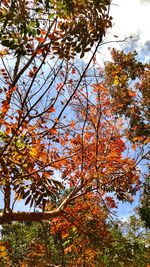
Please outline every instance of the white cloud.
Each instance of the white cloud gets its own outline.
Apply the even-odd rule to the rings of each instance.
[[[141,3],[145,4],[149,4],[150,2],[150,0],[140,0]]]
[[[140,35],[140,39],[142,43],[146,42],[150,37],[150,15],[149,17],[150,11],[150,2],[149,0],[149,4],[142,4],[141,1],[137,0],[114,0],[111,10],[112,16],[113,16],[115,25],[114,24],[113,31],[120,37],[126,37],[130,35],[134,35],[138,33]]]
[[[150,39],[150,0],[113,0],[111,7],[110,13],[113,18],[113,25],[112,29],[110,29],[106,35],[106,41],[115,40],[122,40],[128,37],[133,36],[132,40],[130,38],[124,42],[120,43],[111,43],[103,46],[98,57],[101,63],[110,59],[110,52],[107,47],[113,48],[112,47],[119,49],[136,50],[140,53],[142,53],[142,60],[149,60],[149,56],[146,50],[147,44]],[[118,35],[118,38],[115,38],[114,35]],[[143,56],[143,51],[146,51],[144,55]]]

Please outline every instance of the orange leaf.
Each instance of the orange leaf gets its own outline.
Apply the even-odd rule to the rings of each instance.
[[[55,112],[55,108],[54,107],[50,107],[49,112],[51,113]]]
[[[69,234],[67,233],[62,233],[62,237],[63,239],[69,236]]]
[[[2,106],[2,112],[6,113],[8,110],[10,106],[7,101],[8,100],[4,100]]]
[[[42,54],[43,53],[43,49],[37,49],[36,54]]]
[[[46,35],[47,32],[44,30],[40,30],[41,35]]]
[[[143,143],[146,144],[150,142],[150,137],[147,137],[144,141]]]
[[[45,40],[45,38],[41,37],[36,37],[36,40],[40,42],[41,43],[43,43]]]
[[[55,128],[51,128],[50,131],[51,134],[56,134],[57,133],[57,129]]]
[[[135,151],[137,147],[137,145],[135,144],[133,144],[132,147],[133,150]]]
[[[71,245],[64,250],[65,254],[70,253],[72,251],[73,247],[73,245]]]
[[[55,33],[50,33],[52,34],[48,34],[48,36],[50,39],[57,40],[58,38],[53,34]]]
[[[9,135],[11,132],[11,127],[7,127],[6,129],[6,133]]]
[[[131,90],[128,89],[128,93],[130,97],[135,97],[136,95],[136,93]]]
[[[71,129],[72,128],[75,128],[75,122],[73,120],[70,124]]]

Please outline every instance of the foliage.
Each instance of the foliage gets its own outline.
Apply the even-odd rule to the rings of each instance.
[[[50,227],[47,223],[42,224],[30,223],[15,223],[11,224],[4,225],[1,231],[2,237],[2,244],[5,244],[5,251],[6,255],[2,256],[1,254],[1,264],[3,263],[5,267],[5,261],[8,266],[23,266],[23,264],[30,266],[51,266],[51,263],[56,264],[61,263],[60,256],[60,247],[57,247],[57,240],[55,236],[50,236]]]
[[[77,92],[82,85],[84,76],[97,50],[108,27],[111,27],[111,17],[109,17],[109,11],[110,1],[46,1],[11,1],[1,1],[0,33],[2,49],[0,53],[2,67],[0,71],[2,84],[0,92],[1,98],[0,125],[1,129],[0,133],[1,177],[0,185],[4,193],[4,214],[9,213],[13,208],[17,200],[21,199],[25,200],[25,205],[44,207],[46,201],[50,201],[51,204],[55,203],[60,192],[64,187],[65,179],[55,179],[55,176],[58,171],[64,173],[64,169],[71,165],[70,172],[74,172],[73,156],[80,153],[73,145],[74,135],[78,133],[77,126],[75,130],[73,125],[79,124],[78,120],[74,122],[74,114],[68,121],[63,113],[70,112],[71,103]],[[81,76],[78,75],[78,80],[75,79],[76,70],[71,60],[79,53],[83,56],[96,42],[97,45],[91,59],[83,71]],[[72,190],[70,197],[79,193],[84,185],[80,186],[76,190]],[[15,193],[15,197],[12,207],[10,207],[11,199],[11,189]],[[79,150],[84,150],[80,140]],[[56,216],[58,208],[54,212],[54,216]],[[19,213],[14,216],[23,216]],[[74,76],[74,84],[72,81],[72,76]],[[16,220],[22,220],[21,217]],[[68,149],[70,145],[70,152]]]
[[[148,143],[148,93],[146,83],[149,79],[149,64],[143,64],[136,61],[133,53],[126,55],[122,52],[112,51],[114,62],[107,63],[104,73],[99,67],[96,58],[96,53],[108,27],[111,27],[111,18],[109,14],[110,0],[70,1],[23,1],[3,0],[0,7],[0,32],[2,49],[0,53],[1,64],[0,73],[1,82],[0,95],[1,100],[0,109],[0,185],[4,201],[4,208],[0,215],[0,223],[41,221],[40,225],[32,224],[29,229],[25,224],[14,223],[3,227],[3,236],[6,247],[2,244],[4,251],[2,258],[4,264],[24,264],[24,260],[30,267],[33,259],[35,266],[54,264],[85,266],[102,266],[103,262],[107,264],[111,259],[105,255],[105,247],[110,251],[114,243],[114,237],[107,223],[110,214],[117,205],[117,200],[132,202],[135,194],[140,187],[140,175],[137,166],[142,160],[147,158],[148,152],[133,159],[126,154],[126,138],[143,145]],[[14,207],[19,200],[23,200],[25,205],[31,208],[30,212],[15,212]],[[130,132],[121,131],[125,124],[121,117],[123,115],[130,119]],[[91,57],[87,63],[78,60],[77,53],[82,58],[86,52],[91,51]],[[135,87],[138,94],[128,87],[128,82],[140,79]],[[131,253],[127,252],[126,258],[131,257]],[[123,245],[121,255],[126,250]],[[44,219],[50,223],[45,226]],[[125,237],[121,235],[121,243]],[[62,258],[57,260],[60,253]],[[120,234],[116,233],[117,239]],[[46,261],[51,258],[51,262]]]
[[[139,173],[136,167],[136,161],[128,157],[123,156],[126,146],[122,138],[123,134],[120,130],[124,123],[121,119],[116,117],[114,113],[114,100],[106,86],[104,76],[97,76],[99,69],[95,67],[95,57],[93,63],[94,74],[91,85],[90,77],[91,71],[86,67],[81,76],[80,69],[68,62],[63,63],[55,62],[57,73],[44,72],[43,61],[42,68],[34,65],[20,76],[16,86],[10,87],[8,80],[10,79],[6,69],[2,71],[2,81],[4,85],[1,94],[3,100],[1,108],[1,187],[4,193],[4,211],[2,215],[2,222],[12,220],[25,221],[44,220],[51,220],[51,229],[52,238],[48,236],[45,243],[37,241],[40,232],[36,235],[38,228],[34,230],[27,240],[22,238],[23,243],[15,244],[24,234],[28,237],[27,230],[24,225],[22,231],[12,225],[10,238],[15,242],[10,244],[13,251],[17,248],[19,254],[16,258],[12,257],[12,261],[23,261],[25,256],[27,263],[32,257],[39,266],[49,255],[42,250],[44,245],[47,249],[50,243],[53,247],[52,251],[55,262],[61,250],[62,256],[62,264],[73,266],[75,262],[79,266],[85,265],[92,266],[113,263],[107,254],[111,255],[114,244],[114,236],[108,228],[107,221],[109,213],[117,205],[113,196],[114,193],[117,199],[124,201],[132,201],[132,197],[139,188]],[[20,199],[25,200],[25,205],[35,206],[38,208],[37,212],[29,213],[13,212],[14,204]],[[120,255],[124,254],[126,249],[126,257],[132,259],[131,251],[132,245],[128,245],[129,251],[126,246],[120,247]],[[8,247],[8,255],[5,251],[5,259],[8,264],[11,253]],[[11,195],[11,190],[16,194],[12,206],[10,201]],[[115,264],[125,263],[123,258],[115,259]],[[31,240],[34,240],[34,233],[36,237],[32,252],[30,246]],[[52,71],[54,67],[52,62],[48,69]],[[40,249],[40,256],[35,252]],[[56,235],[57,242],[53,242]],[[125,238],[121,236],[121,243]],[[36,64],[40,64],[37,60]]]
[[[146,177],[146,179],[144,183],[143,184],[143,190],[140,200],[139,215],[140,213],[141,218],[144,222],[145,223],[145,227],[150,228],[150,201],[149,197],[150,189],[150,178],[148,177]]]
[[[13,223],[12,225],[3,225],[1,232],[2,236],[1,247],[5,245],[5,255],[1,256],[1,262],[7,259],[7,266],[22,266],[23,264],[26,266],[51,266],[55,265],[64,266],[113,266],[117,267],[124,266],[135,266],[139,267],[146,266],[150,262],[149,253],[149,234],[144,227],[142,223],[137,215],[129,217],[125,222],[116,220],[108,220],[107,225],[108,230],[107,235],[103,236],[105,231],[101,229],[100,236],[97,236],[98,231],[94,226],[94,221],[90,220],[90,223],[84,228],[84,232],[80,231],[74,224],[67,235],[64,231],[66,229],[57,229],[57,233],[52,232],[55,225],[52,225],[45,223],[41,225],[36,223],[28,224]],[[85,230],[87,231],[85,236]],[[8,260],[8,256],[9,254],[9,262]]]
[[[123,115],[129,119],[130,126],[129,131],[128,138],[135,142],[141,142],[147,144],[149,141],[149,137],[150,131],[149,127],[150,113],[150,94],[149,96],[150,88],[150,67],[149,63],[145,63],[139,62],[136,58],[137,52],[130,52],[126,54],[122,51],[116,51],[114,48],[112,51],[112,62],[108,62],[105,67],[106,75],[106,85],[110,88],[110,92],[113,98],[114,106],[114,110],[116,114]]]
[[[125,145],[121,138],[119,131],[120,123],[114,118],[111,108],[111,99],[108,92],[103,85],[96,84],[89,89],[92,94],[89,99],[89,92],[84,91],[80,94],[80,89],[76,94],[75,103],[77,114],[72,113],[74,118],[67,120],[63,117],[59,120],[61,111],[56,119],[57,113],[53,104],[47,107],[37,115],[32,114],[35,104],[29,109],[24,106],[24,111],[16,110],[17,115],[13,116],[14,122],[9,123],[13,115],[9,113],[15,110],[10,106],[9,111],[6,111],[7,121],[3,119],[3,126],[1,154],[2,155],[1,162],[2,167],[1,174],[5,177],[6,184],[4,188],[5,193],[9,193],[10,188],[7,187],[7,181],[16,193],[16,200],[20,198],[25,199],[25,204],[27,204],[39,206],[42,202],[49,198],[52,204],[59,194],[60,189],[64,187],[65,183],[70,187],[71,192],[69,196],[71,202],[79,195],[86,194],[91,191],[91,194],[87,201],[89,201],[94,197],[102,199],[106,192],[115,192],[119,200],[127,200],[129,195],[133,195],[138,188],[139,183],[138,176],[135,166],[135,162],[131,159],[122,157],[122,153],[125,149]],[[58,169],[61,173],[61,181],[53,178]],[[111,207],[115,206],[110,197],[107,205]],[[62,89],[57,92],[56,100],[59,94]],[[9,196],[4,200],[10,202]],[[6,211],[10,208],[5,205]],[[71,109],[67,105],[66,110]],[[26,102],[27,106],[31,104]],[[3,178],[1,184],[3,187]]]
[[[20,0],[15,1],[11,0],[1,1],[1,7],[0,12],[1,16],[0,23],[0,30],[1,44],[7,48],[1,52],[3,53],[13,51],[17,55],[33,55],[33,53],[45,53],[49,52],[53,54],[57,54],[62,58],[68,58],[73,57],[79,52],[82,58],[85,52],[89,51],[95,42],[102,40],[102,38],[105,34],[106,29],[111,26],[111,18],[108,14],[108,8],[110,4],[110,0],[96,1],[98,0],[82,1],[70,0],[62,1],[64,0],[54,1],[44,0],[38,1],[32,0],[28,1]]]
[[[139,155],[144,159],[143,163],[146,165],[149,159],[149,147],[148,147],[150,139],[150,130],[149,126],[150,118],[150,63],[145,63],[139,62],[136,58],[137,54],[135,51],[127,53],[113,49],[112,52],[112,62],[107,62],[105,66],[106,76],[106,84],[110,91],[113,100],[114,106],[114,112],[120,116],[125,116],[128,120],[129,125],[128,130],[126,137],[130,139],[133,143],[132,149],[136,150],[140,145],[141,149]],[[145,221],[145,225],[149,228],[149,220],[150,222],[149,213],[149,177],[148,179],[149,174],[147,173],[145,177],[145,181],[143,187],[143,192],[141,198],[141,205],[140,210],[141,218]],[[145,167],[145,172],[148,172],[148,167]]]
[[[122,266],[140,266],[138,267],[146,266],[150,262],[149,251],[149,234],[144,227],[143,223],[142,223],[137,215],[136,215],[129,217],[125,222],[119,221],[112,222],[111,228],[111,232],[113,236],[112,240],[113,240],[109,247],[106,247],[102,257],[104,264],[104,266],[113,266],[117,267]]]

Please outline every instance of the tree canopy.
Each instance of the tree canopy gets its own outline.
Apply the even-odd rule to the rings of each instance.
[[[116,114],[123,115],[129,119],[129,125],[130,125],[128,138],[133,141],[144,142],[145,144],[149,142],[149,135],[150,131],[149,127],[150,115],[150,85],[149,81],[150,75],[150,64],[141,62],[136,59],[137,54],[136,51],[126,53],[122,51],[116,51],[114,48],[112,51],[112,61],[105,65],[106,75],[106,82],[109,88],[110,88],[110,92],[113,98],[114,106],[114,110]]]
[[[85,52],[89,51],[95,42],[101,42],[107,28],[111,26],[111,18],[109,15],[110,0],[103,0],[99,1],[95,0],[82,0],[78,1],[74,0],[61,0],[55,1],[43,0],[39,1],[12,0],[8,1],[1,1],[1,7],[0,11],[1,15],[0,23],[1,27],[0,34],[1,40],[1,44],[6,47],[5,52],[10,49],[16,55],[22,56],[24,55],[43,54],[47,53],[58,54],[60,58],[64,58],[68,59],[75,56],[79,52],[82,58]]]
[[[107,0],[99,1],[95,0],[79,1],[49,1],[45,0],[27,1],[2,0],[0,4],[0,33],[1,43],[0,58],[1,62],[0,69],[1,86],[0,93],[0,184],[3,206],[0,215],[0,224],[11,223],[3,227],[3,236],[11,232],[8,249],[9,253],[17,253],[14,247],[18,245],[18,259],[17,264],[22,264],[24,257],[37,256],[38,265],[49,256],[49,247],[52,243],[54,254],[57,258],[61,250],[62,265],[73,266],[75,262],[79,266],[113,266],[113,262],[119,266],[124,266],[134,259],[138,263],[137,248],[141,249],[142,258],[147,265],[147,248],[140,243],[132,245],[131,235],[129,233],[129,242],[122,232],[109,222],[119,201],[132,202],[136,193],[141,187],[142,173],[139,166],[141,162],[147,164],[149,153],[148,149],[149,135],[149,63],[145,64],[137,60],[135,52],[126,53],[122,51],[112,50],[112,60],[103,67],[98,64],[97,52],[108,29],[112,24],[112,17],[108,14],[111,2]],[[23,200],[29,211],[15,211],[19,200]],[[117,251],[114,257],[110,258],[115,246],[119,249],[119,241],[122,245],[120,249],[121,257],[117,262]],[[13,230],[20,239],[24,234],[28,237],[19,245],[12,232]],[[135,251],[135,259],[127,249],[125,261],[123,254],[129,244],[131,249]],[[38,242],[41,228],[46,240]],[[90,56],[87,63],[83,58],[88,51]],[[4,248],[5,263],[10,261]],[[38,244],[32,249],[32,237]],[[147,198],[143,197],[142,203],[147,203]],[[35,255],[39,249],[42,256]],[[23,225],[19,233],[18,229],[19,225]],[[30,231],[25,227],[31,225]],[[46,253],[43,257],[43,246]],[[38,222],[42,223],[38,225],[32,222]],[[115,243],[115,238],[120,240]],[[142,217],[145,211],[143,208]]]
[[[89,227],[89,241],[86,236],[86,243],[85,241],[85,237],[83,233],[79,232],[74,225],[68,235],[62,233],[58,228],[56,232],[51,232],[52,226],[45,222],[41,224],[34,223],[28,224],[22,223],[16,223],[3,225],[1,232],[2,239],[0,245],[0,262],[2,266],[11,264],[11,266],[43,266],[47,267],[52,266],[109,266],[119,267],[121,266],[128,267],[128,266],[143,267],[148,266],[149,260],[149,233],[147,232],[138,216],[137,215],[128,218],[125,222],[117,220],[109,220],[107,223],[108,230],[107,235],[109,242],[106,242],[106,235],[104,243],[104,234],[101,238],[94,236],[95,231],[92,224]]]

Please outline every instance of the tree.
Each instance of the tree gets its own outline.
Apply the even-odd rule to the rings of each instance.
[[[85,195],[87,208],[92,200],[92,209],[97,209],[97,205],[105,200],[105,192],[115,192],[119,200],[128,200],[128,194],[134,194],[138,188],[139,182],[138,177],[138,173],[135,167],[135,162],[131,159],[122,157],[122,153],[125,149],[125,145],[121,138],[119,131],[120,123],[117,127],[117,121],[114,117],[111,110],[111,99],[107,90],[102,84],[93,85],[93,90],[91,87],[87,87],[84,79],[84,87],[77,89],[76,94],[71,104],[77,113],[72,112],[68,120],[65,115],[61,117],[64,106],[70,112],[71,106],[66,103],[62,104],[58,101],[66,101],[61,94],[64,90],[64,86],[57,85],[55,89],[56,97],[52,106],[44,107],[44,112],[36,108],[35,113],[32,113],[35,107],[35,103],[33,104],[32,112],[28,112],[33,101],[28,102],[24,112],[17,109],[16,113],[20,116],[13,116],[14,122],[9,123],[12,116],[10,106],[6,112],[7,120],[3,120],[3,124],[4,130],[1,134],[2,146],[2,174],[5,179],[5,183],[3,187],[5,200],[4,214],[1,215],[1,221],[6,220],[37,220],[48,219],[64,213],[72,213],[76,205],[81,207],[81,201],[77,199]],[[43,201],[49,200],[54,209],[47,213],[12,213],[10,209],[10,185],[15,192],[15,201],[19,198],[25,199],[25,204],[40,206]],[[57,195],[63,189],[65,185],[69,188],[68,193],[59,206],[55,206]],[[106,197],[107,206],[114,206],[113,200]],[[53,178],[58,169],[61,175],[59,181]],[[63,106],[62,110],[58,114],[59,108],[55,110],[56,103]],[[37,115],[37,109],[39,114]]]
[[[100,253],[100,258],[101,258],[104,264],[104,266],[113,266],[117,267],[122,266],[140,266],[138,267],[144,266],[148,266],[149,262],[150,262],[149,251],[150,247],[149,246],[149,232],[145,229],[144,225],[137,214],[135,212],[135,214],[128,218],[124,222],[122,221],[110,221],[110,227],[112,235],[112,241],[110,245],[106,247],[103,254],[101,255]]]
[[[110,103],[109,97],[102,85],[94,86],[93,97],[89,95],[92,91],[85,76],[98,48],[105,30],[110,25],[108,16],[106,7],[93,1],[79,5],[74,3],[74,9],[81,12],[82,19],[82,6],[86,9],[99,8],[101,12],[97,14],[100,20],[102,29],[100,39],[93,39],[98,42],[90,60],[83,70],[70,61],[60,60],[60,54],[57,50],[58,56],[51,59],[50,48],[53,54],[53,45],[47,43],[48,34],[55,34],[55,30],[60,27],[60,19],[56,25],[56,29],[52,26],[57,16],[50,21],[46,16],[46,23],[50,22],[51,30],[44,24],[45,29],[38,19],[36,34],[32,31],[22,30],[30,24],[35,18],[39,16],[38,12],[52,12],[51,9],[47,11],[47,6],[33,14],[29,21],[29,12],[32,12],[32,2],[19,4],[19,2],[2,2],[2,12],[7,10],[7,17],[2,16],[2,35],[2,45],[8,46],[8,50],[2,50],[1,57],[3,66],[1,70],[2,80],[1,99],[2,97],[1,114],[1,185],[4,195],[4,212],[1,216],[1,222],[15,220],[19,221],[48,219],[61,214],[68,203],[89,192],[102,190],[101,193],[115,190],[117,195],[121,199],[126,199],[126,192],[134,193],[132,183],[136,184],[138,180],[133,161],[122,158],[121,154],[125,148],[118,131],[111,123],[111,116],[107,110]],[[13,213],[12,209],[17,199],[21,198],[25,200],[25,204],[40,206],[49,201],[54,205],[58,194],[66,185],[69,186],[69,192],[60,205],[47,213]],[[14,47],[3,39],[15,33],[17,28],[18,40],[23,36],[23,46],[13,39]],[[12,13],[18,6],[18,12],[24,7],[25,17],[21,17],[20,25],[16,24],[20,14],[16,13],[16,19],[12,24]],[[29,53],[24,48],[26,40],[34,45]],[[108,158],[106,164],[102,163],[101,150]],[[11,208],[11,189],[15,194],[14,202]],[[61,174],[61,179],[53,179],[58,170]],[[124,181],[120,188],[119,184],[124,175],[129,182]],[[11,66],[10,61],[15,52],[16,57]],[[58,11],[58,17],[62,15],[57,5],[55,10]],[[69,21],[74,18],[74,14],[66,17]],[[121,165],[127,166],[126,171],[122,169]],[[109,173],[102,174],[107,167]],[[40,34],[45,37],[37,37],[40,28]],[[70,118],[65,117],[69,111]],[[111,172],[109,164],[113,164]],[[104,144],[99,143],[100,137]],[[68,13],[66,5],[64,10]],[[54,13],[55,7],[51,6]],[[62,38],[59,35],[60,44]],[[21,50],[15,50],[21,46]],[[52,63],[47,62],[50,58]],[[87,159],[90,155],[91,161]],[[84,36],[80,35],[79,40]],[[27,22],[25,27],[24,20]],[[45,48],[49,45],[49,49]]]
[[[23,264],[30,266],[50,266],[55,265],[61,263],[60,249],[57,245],[55,236],[50,235],[50,225],[46,223],[29,223],[31,224],[23,223],[14,223],[12,224],[4,224],[1,231],[1,243],[0,250],[4,249],[3,250],[3,254],[0,254],[0,258],[1,266],[8,266],[23,266]]]
[[[68,146],[71,142],[72,132],[70,131],[76,123],[73,119],[73,115],[69,120],[65,118],[65,113],[70,111],[70,104],[82,83],[85,74],[108,27],[111,27],[111,18],[108,13],[109,9],[110,1],[82,1],[78,2],[74,1],[29,1],[1,1],[1,17],[0,21],[1,27],[1,41],[2,49],[0,54],[2,63],[1,72],[2,85],[1,90],[1,130],[0,134],[1,138],[1,186],[4,196],[4,213],[1,218],[1,222],[8,220],[34,220],[33,214],[12,213],[11,200],[11,189],[15,194],[14,203],[19,198],[25,199],[25,204],[35,205],[39,205],[49,199],[54,202],[60,190],[64,188],[64,181],[60,181],[52,178],[58,171],[62,172],[63,165],[67,164],[66,160],[73,157],[78,151],[74,150],[71,156]],[[76,70],[74,66],[72,58],[78,53],[82,55],[96,42],[96,47],[89,62],[74,81],[70,81],[75,75]],[[80,192],[83,186],[81,184],[79,188],[70,192],[68,198],[62,202],[62,207],[67,203],[70,198]],[[51,212],[50,211],[47,218],[55,216],[61,213],[60,207]],[[41,214],[34,213],[37,221],[42,219]]]
[[[139,213],[141,217],[141,218],[144,222],[145,223],[145,227],[150,228],[150,202],[149,198],[150,186],[150,178],[148,177],[146,177],[145,182],[143,184],[143,191],[141,195],[140,202]]]
[[[28,1],[20,0],[15,1],[11,0],[5,1],[1,1],[1,20],[0,18],[1,28],[0,33],[2,45],[12,50],[17,57],[18,60],[16,66],[15,75],[16,77],[19,60],[21,56],[27,55],[32,56],[30,59],[30,63],[35,58],[35,54],[48,54],[46,53],[58,54],[60,58],[64,58],[68,59],[75,56],[79,52],[83,58],[85,52],[89,51],[95,42],[101,42],[107,28],[111,26],[111,18],[108,13],[111,0],[103,0],[99,1],[95,0],[86,1],[64,0],[52,1],[46,0],[36,1],[32,0]],[[6,49],[0,52],[2,55],[10,51]]]
[[[1,75],[0,138],[0,184],[4,202],[4,208],[0,215],[0,223],[41,221],[46,220],[51,223],[51,232],[58,237],[63,262],[65,266],[65,253],[74,251],[75,258],[69,258],[69,265],[77,259],[78,266],[92,266],[97,256],[98,247],[109,243],[111,238],[107,227],[108,216],[116,205],[115,198],[124,201],[132,201],[132,197],[140,187],[139,172],[137,168],[139,161],[123,155],[126,149],[122,128],[124,123],[115,114],[118,104],[114,105],[114,99],[107,88],[106,77],[97,66],[96,59],[96,53],[107,30],[111,25],[111,18],[109,14],[110,1],[106,0],[100,1],[95,0],[87,1],[1,1],[0,33],[2,49],[0,53],[2,67],[0,71]],[[14,206],[21,198],[24,203],[32,208],[32,212],[14,212]],[[87,51],[91,51],[91,57],[87,64],[81,59]],[[70,234],[71,241],[65,248],[61,245]]]
[[[129,201],[139,187],[139,176],[135,161],[122,155],[125,149],[125,145],[119,128],[122,124],[113,114],[113,105],[111,97],[103,81],[103,77],[98,78],[99,70],[95,68],[95,58],[96,52],[108,27],[111,26],[111,19],[108,14],[110,1],[88,1],[80,2],[72,1],[73,8],[69,8],[67,1],[62,7],[60,0],[55,6],[52,1],[50,9],[47,1],[37,2],[33,8],[33,2],[3,1],[1,8],[2,16],[1,21],[2,29],[1,34],[3,49],[1,53],[2,64],[1,73],[2,86],[1,91],[1,130],[0,134],[1,142],[0,152],[1,158],[1,187],[4,197],[4,211],[0,216],[0,222],[21,221],[40,221],[55,218],[57,222],[56,228],[63,227],[63,224],[68,224],[68,232],[74,223],[79,230],[80,226],[84,234],[87,234],[88,226],[94,224],[97,229],[103,229],[105,234],[105,223],[109,209],[115,207],[114,198],[105,194],[113,191],[119,200]],[[80,65],[78,61],[74,59],[72,44],[82,56],[90,43],[91,47],[96,42],[95,49],[87,65]],[[20,199],[24,199],[26,205],[34,206],[42,212],[13,212],[15,202]],[[68,36],[74,39],[75,43],[71,38],[68,50]],[[11,205],[11,191],[15,195]],[[82,24],[81,33],[78,29]],[[90,67],[93,63],[93,73]],[[96,216],[102,220],[95,220]],[[100,28],[95,28],[98,23]],[[19,17],[22,11],[23,16]]]
[[[134,142],[140,142],[146,144],[149,142],[149,136],[150,104],[149,96],[150,80],[149,81],[150,73],[150,64],[141,62],[136,59],[137,54],[136,51],[127,53],[113,49],[111,53],[112,55],[112,62],[107,62],[105,66],[106,76],[106,84],[109,88],[113,99],[114,105],[114,110],[116,114],[123,115],[129,119],[129,132],[127,137]]]
[[[112,219],[107,220],[107,232],[108,242],[105,242],[107,237],[101,234],[101,238],[95,235],[96,232],[92,222],[88,226],[88,232],[89,234],[83,242],[83,233],[78,231],[74,224],[68,235],[61,233],[59,228],[56,233],[58,234],[50,232],[51,228],[51,224],[45,223],[40,224],[38,223],[25,224],[17,223],[3,225],[1,232],[2,238],[0,248],[1,252],[3,248],[3,255],[0,254],[1,260],[1,264],[7,261],[7,266],[22,266],[23,264],[26,266],[63,266],[83,266],[83,261],[89,266],[124,266],[122,267],[131,266],[146,266],[150,262],[149,251],[149,233],[145,228],[137,214],[126,219],[126,221],[120,221]]]
[[[149,169],[148,165],[149,157],[149,147],[148,147],[150,139],[150,130],[149,126],[150,118],[150,64],[141,62],[136,59],[137,54],[135,51],[127,53],[113,49],[112,52],[112,62],[107,62],[105,66],[106,77],[106,85],[109,89],[113,100],[114,106],[114,111],[117,115],[126,117],[128,124],[128,132],[125,136],[133,143],[132,147],[135,151],[137,147],[138,157],[138,161],[145,165],[144,172],[147,174],[142,177],[144,181],[143,186],[143,191],[140,202],[141,204],[139,210],[142,218],[145,222],[145,226],[149,227],[149,220],[150,222],[149,213],[150,209],[149,204]]]

